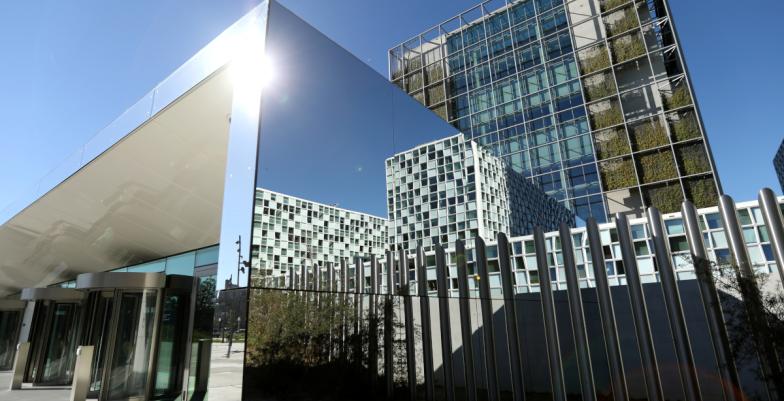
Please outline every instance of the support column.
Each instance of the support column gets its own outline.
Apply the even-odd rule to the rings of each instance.
[[[778,399],[780,394],[784,395],[784,383],[775,348],[766,319],[760,291],[757,285],[755,274],[753,270],[737,216],[735,203],[732,198],[726,195],[722,195],[719,200],[719,209],[722,219],[725,232],[732,256],[737,275],[737,279],[759,355],[759,359],[762,370],[762,374],[768,386],[768,391],[771,399]]]
[[[477,399],[473,353],[471,314],[470,311],[468,282],[465,247],[463,241],[457,240],[455,244],[455,260],[458,279],[459,302],[461,334],[464,365],[464,372],[466,387],[466,399],[469,401],[476,401]]]
[[[434,245],[436,260],[436,274],[437,278],[441,341],[442,353],[442,363],[444,374],[444,382],[446,401],[455,401],[454,382],[454,374],[452,362],[452,348],[451,325],[449,306],[448,273],[443,247],[438,244]]]
[[[416,261],[418,292],[417,291],[420,301],[420,309],[422,325],[423,356],[425,389],[426,395],[426,401],[434,401],[434,379],[433,375],[434,371],[432,340],[431,318],[428,289],[427,276],[424,253],[421,246],[418,246],[416,252]]]
[[[618,213],[616,217],[616,226],[622,254],[623,262],[626,272],[627,287],[631,304],[632,312],[645,381],[648,397],[651,401],[663,401],[663,397],[661,383],[648,315],[646,302],[639,274],[636,258],[632,244],[628,221],[624,214]]]
[[[369,318],[368,337],[369,341],[368,352],[368,356],[369,360],[368,367],[370,373],[371,387],[371,393],[375,396],[378,390],[378,375],[379,371],[378,364],[378,312],[378,295],[379,291],[378,272],[378,261],[375,255],[370,255],[370,283],[369,310],[368,314]]]
[[[499,267],[501,278],[504,301],[504,306],[507,334],[507,340],[509,344],[509,351],[513,401],[523,401],[525,397],[524,381],[522,365],[522,359],[519,338],[516,302],[515,296],[514,281],[510,261],[511,256],[508,239],[504,233],[499,232],[497,236],[497,240]]]
[[[489,283],[489,277],[487,269],[487,265],[486,246],[484,240],[478,236],[475,239],[475,269],[478,276],[478,282],[480,302],[482,314],[482,329],[485,358],[485,365],[488,399],[490,401],[496,401],[500,400],[497,369],[497,362],[495,352],[495,333],[493,323],[493,311]]]
[[[613,304],[609,286],[601,241],[597,221],[591,216],[587,221],[586,230],[588,237],[597,295],[603,331],[607,353],[614,401],[625,401],[629,400],[621,350]]]
[[[699,227],[697,211],[694,205],[690,201],[682,202],[681,211],[685,230],[691,253],[692,261],[697,275],[698,285],[705,313],[723,389],[725,401],[739,401],[743,399],[737,372],[732,356],[732,352],[720,302],[707,253],[704,246],[702,233]]]
[[[556,314],[546,248],[544,233],[541,227],[536,227],[534,231],[534,238],[537,264],[540,286],[540,293],[545,327],[545,331],[548,354],[552,391],[554,401],[566,401],[565,385],[564,381],[559,339],[556,320]]]
[[[784,283],[784,226],[781,210],[779,204],[773,191],[768,188],[763,188],[759,193],[758,199],[760,208],[762,212],[763,218],[769,234],[770,240],[780,277]]]
[[[393,316],[393,307],[394,279],[394,253],[390,250],[386,251],[387,294],[384,305],[384,363],[384,367],[386,390],[386,396],[388,400],[393,398],[394,394],[394,369],[393,328],[394,321]]]
[[[653,242],[655,254],[659,269],[659,273],[669,324],[673,338],[685,399],[689,401],[701,401],[701,396],[697,374],[681,299],[678,286],[664,225],[660,212],[654,207],[648,207],[647,216]]]
[[[415,334],[413,316],[413,308],[409,285],[409,280],[408,260],[405,250],[401,247],[398,251],[398,267],[400,288],[399,293],[403,296],[406,346],[407,378],[409,393],[409,400],[412,401],[416,400],[416,393],[417,378],[416,369]]]
[[[581,293],[575,260],[574,251],[570,227],[565,223],[561,223],[559,232],[563,257],[563,262],[565,271],[572,326],[575,342],[582,397],[582,401],[595,401],[596,397],[589,346]]]

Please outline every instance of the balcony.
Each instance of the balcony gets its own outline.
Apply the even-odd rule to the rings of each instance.
[[[612,40],[611,43],[614,61],[616,63],[622,63],[634,59],[643,55],[647,52],[643,41],[638,31],[630,34],[622,36]]]

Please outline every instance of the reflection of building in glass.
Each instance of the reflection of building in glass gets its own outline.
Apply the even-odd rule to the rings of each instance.
[[[298,269],[302,266],[317,264],[323,267],[326,262],[338,263],[343,258],[351,259],[355,256],[382,255],[386,248],[387,219],[306,200],[260,188],[256,189],[253,238],[251,251],[254,271],[260,271],[266,274],[285,272],[290,268]]]
[[[563,0],[488,1],[389,50],[391,81],[503,160],[583,218],[592,215],[602,222],[607,212],[641,212],[644,206],[656,206],[664,212],[676,211],[685,196],[699,207],[714,206],[718,185],[709,149],[665,0],[641,2],[606,0],[574,0],[565,5]]]
[[[782,141],[781,145],[780,145],[776,154],[773,161],[774,167],[781,187],[784,191],[784,141]]]
[[[493,156],[474,141],[466,140],[462,133],[448,138],[421,145],[388,158],[386,162],[388,206],[390,220],[390,243],[399,244],[408,249],[413,249],[418,244],[428,247],[436,243],[451,243],[458,239],[467,240],[477,237],[492,238],[499,232],[519,235],[528,233],[537,225],[547,229],[555,229],[561,221],[573,221],[571,213],[518,173],[507,167],[501,159]]]

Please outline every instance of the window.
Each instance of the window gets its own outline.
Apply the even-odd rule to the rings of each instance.
[[[510,19],[513,25],[524,21],[535,16],[536,11],[534,5],[533,0],[527,0],[514,5],[510,10]]]
[[[556,32],[567,27],[568,25],[566,16],[565,11],[563,7],[559,8],[559,9],[550,11],[540,17],[540,21],[542,33],[542,35],[548,35]]]
[[[538,44],[534,44],[529,46],[518,51],[516,55],[517,57],[517,63],[518,71],[523,71],[542,63],[542,47]]]
[[[523,24],[513,29],[512,33],[514,37],[514,44],[519,47],[527,44],[538,39],[538,33],[536,20],[531,22]]]
[[[554,59],[568,53],[572,51],[572,47],[571,40],[569,33],[564,32],[553,36],[544,40],[544,44],[546,51],[548,60]]]

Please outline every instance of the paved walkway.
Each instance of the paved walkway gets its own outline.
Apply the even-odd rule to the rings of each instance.
[[[30,386],[26,386],[22,389],[13,391],[9,390],[12,376],[12,372],[0,372],[0,401],[68,401],[70,394],[70,387],[42,387],[34,388]]]

